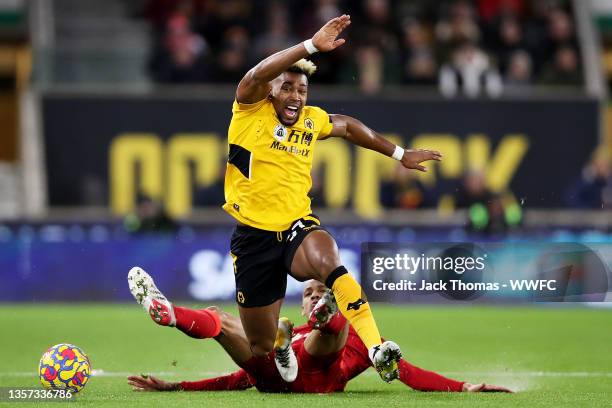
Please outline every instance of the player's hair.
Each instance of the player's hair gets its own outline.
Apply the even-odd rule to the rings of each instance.
[[[307,78],[310,78],[314,74],[317,69],[316,65],[312,61],[304,59],[301,59],[295,63],[288,68],[287,71],[290,72],[298,73],[306,75]]]

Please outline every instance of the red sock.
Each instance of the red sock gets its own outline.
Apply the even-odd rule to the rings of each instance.
[[[176,327],[184,333],[193,338],[201,339],[208,338],[212,338],[218,336],[221,331],[221,322],[219,316],[213,311],[205,309],[201,310],[197,310],[176,306],[174,306],[174,311],[176,319]]]
[[[462,391],[463,382],[461,382],[447,378],[435,372],[424,370],[413,365],[402,359],[399,361],[400,381],[412,388],[419,391],[433,391],[456,392]]]
[[[320,330],[322,333],[334,335],[338,335],[344,328],[347,322],[347,320],[342,313],[338,312],[330,319],[328,323],[323,326]]]

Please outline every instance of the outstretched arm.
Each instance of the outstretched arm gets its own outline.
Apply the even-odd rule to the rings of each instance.
[[[253,385],[247,374],[244,370],[240,370],[231,374],[198,381],[167,382],[155,377],[145,375],[128,377],[128,384],[132,386],[133,390],[138,391],[229,391],[244,390],[252,387]]]
[[[462,392],[485,392],[508,393],[514,393],[513,391],[505,387],[489,384],[481,383],[477,384],[465,383],[464,382]]]
[[[179,382],[169,382],[165,381],[153,376],[142,374],[138,376],[129,376],[127,379],[128,385],[130,385],[134,391],[181,391],[182,389]]]
[[[512,391],[504,387],[484,383],[474,384],[450,379],[432,371],[424,370],[409,363],[402,358],[399,363],[400,377],[400,381],[407,385],[413,389],[420,391],[457,392],[493,392],[512,393]]]
[[[403,166],[410,169],[416,169],[424,172],[428,170],[420,163],[431,160],[441,161],[442,155],[437,151],[418,149],[401,149],[364,124],[360,121],[352,117],[344,115],[335,114],[330,116],[333,123],[333,128],[330,134],[324,137],[320,137],[321,140],[330,137],[341,137],[354,144],[400,160]]]
[[[249,71],[247,73],[239,83],[236,94],[236,100],[241,103],[254,103],[262,100],[267,97],[270,90],[270,82],[292,65],[301,59],[306,57],[316,51],[325,52],[331,51],[344,44],[345,39],[337,39],[338,35],[350,24],[350,16],[346,15],[334,18],[327,22],[311,39],[276,53],[266,58]],[[315,48],[309,50],[306,46]]]

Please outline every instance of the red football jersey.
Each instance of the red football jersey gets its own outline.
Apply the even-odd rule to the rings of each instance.
[[[350,327],[345,347],[341,351],[325,356],[314,357],[308,354],[304,345],[305,339],[312,329],[307,324],[295,328],[292,340],[292,345],[298,361],[299,370],[296,380],[288,385],[290,392],[322,393],[343,391],[348,381],[358,375],[370,366],[367,349],[355,331]]]
[[[343,391],[348,381],[363,372],[371,365],[366,348],[354,330],[350,327],[345,347],[340,351],[331,355],[314,357],[308,354],[305,349],[304,344],[306,337],[312,330],[306,325],[295,327],[292,342],[292,346],[296,354],[299,367],[298,375],[294,383],[286,383],[280,376],[272,358],[262,359],[253,368],[263,374],[259,376],[250,375],[243,368],[229,375],[192,382],[184,381],[180,383],[183,389],[192,391],[201,390],[217,391],[224,390],[243,390],[255,386],[259,391],[270,392],[325,393]],[[415,366],[402,359],[399,363],[400,381],[416,390],[425,391],[450,391],[461,392],[464,383],[444,377],[434,372],[425,370]]]

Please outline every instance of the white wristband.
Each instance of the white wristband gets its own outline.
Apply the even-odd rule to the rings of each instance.
[[[304,40],[303,44],[308,53],[311,55],[319,51],[314,45],[312,39],[309,39],[305,41]]]
[[[396,146],[394,151],[391,157],[399,161],[401,161],[403,157],[405,151],[402,147],[398,146]]]

